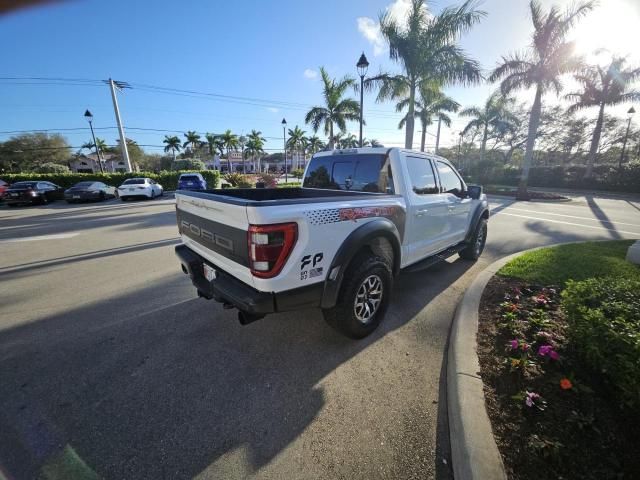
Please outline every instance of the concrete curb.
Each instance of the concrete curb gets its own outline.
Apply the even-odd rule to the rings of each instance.
[[[564,198],[560,199],[531,199],[526,201],[530,202],[541,203],[565,203],[573,201],[571,198]],[[506,195],[495,193],[486,193],[487,196],[494,197],[498,197],[521,202],[525,200],[518,200],[513,196]]]
[[[467,290],[456,311],[452,325],[447,364],[447,394],[451,452],[455,480],[507,480],[503,462],[494,439],[490,421],[486,410],[484,392],[477,352],[478,311],[482,294],[487,284],[499,269],[511,260],[529,251],[547,247],[540,247],[513,254],[496,261],[490,265],[477,276]]]

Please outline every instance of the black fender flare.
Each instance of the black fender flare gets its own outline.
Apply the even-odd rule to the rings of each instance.
[[[470,241],[481,219],[485,218],[488,219],[489,217],[489,208],[487,200],[485,199],[477,205],[472,215],[471,220],[469,223],[469,228],[465,236],[464,242],[467,243]]]
[[[393,222],[385,218],[378,218],[362,225],[349,234],[338,250],[332,261],[325,280],[320,308],[330,308],[335,306],[345,273],[351,261],[360,250],[374,239],[382,237],[389,241],[393,249],[393,262],[392,269],[394,276],[400,271],[401,251],[400,235],[397,228]],[[333,273],[335,268],[338,268],[337,273]]]

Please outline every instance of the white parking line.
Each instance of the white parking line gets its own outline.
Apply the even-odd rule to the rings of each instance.
[[[516,211],[530,213],[535,213],[541,215],[548,215],[579,219],[590,221],[594,221],[604,223],[623,225],[631,226],[640,228],[640,224],[634,224],[622,222],[615,221],[601,220],[597,218],[571,215],[555,213],[524,209],[515,207],[506,207],[511,211]]]
[[[64,233],[62,234],[56,234],[36,236],[26,237],[16,237],[12,238],[0,239],[0,243],[10,243],[25,242],[47,240],[51,240],[71,238],[80,234],[78,233]]]
[[[608,228],[600,226],[586,225],[558,220],[554,220],[542,218],[516,214],[508,213],[504,211],[500,211],[495,214],[495,216],[505,215],[510,216],[529,219],[536,220],[544,222],[555,223],[580,227],[594,229],[604,230],[636,236],[640,237],[640,233],[636,232],[625,231],[612,228]]]

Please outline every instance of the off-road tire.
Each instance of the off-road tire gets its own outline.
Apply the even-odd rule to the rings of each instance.
[[[323,315],[328,324],[346,336],[355,339],[360,339],[369,335],[378,327],[384,316],[389,305],[393,281],[392,270],[388,263],[382,258],[369,253],[356,256],[352,261],[345,274],[336,306],[323,310]],[[356,296],[366,280],[371,278],[378,278],[382,285],[381,300],[374,313],[366,322],[360,321],[356,315]]]
[[[483,252],[486,243],[487,231],[487,225],[488,223],[486,219],[481,218],[474,232],[468,243],[466,248],[459,252],[460,257],[469,260],[477,260]]]

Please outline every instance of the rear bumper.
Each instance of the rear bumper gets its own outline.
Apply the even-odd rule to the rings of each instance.
[[[265,292],[259,291],[221,270],[216,266],[205,260],[185,245],[179,245],[174,248],[180,261],[184,272],[189,275],[200,296],[220,302],[232,305],[241,311],[259,316],[277,312],[282,312],[320,306],[323,290],[323,282],[291,290],[280,292]],[[205,262],[217,270],[217,278],[210,282],[204,277],[203,266]]]

